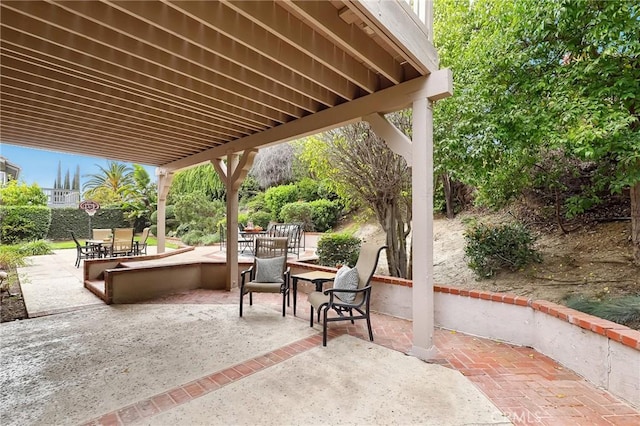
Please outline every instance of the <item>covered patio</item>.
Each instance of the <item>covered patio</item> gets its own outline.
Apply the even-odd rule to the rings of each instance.
[[[161,253],[164,247],[166,197],[175,171],[210,161],[225,182],[227,198],[227,291],[238,287],[237,238],[238,190],[259,148],[310,135],[360,120],[366,120],[393,150],[418,166],[413,168],[413,217],[432,217],[432,103],[453,93],[451,70],[439,70],[437,53],[432,42],[432,4],[426,1],[407,1],[269,1],[243,2],[225,1],[161,2],[95,1],[85,2],[3,1],[1,5],[2,56],[1,121],[2,140],[12,144],[91,155],[158,166],[158,248]],[[414,338],[412,354],[426,360],[435,354],[433,337],[432,225],[430,219],[413,224],[414,258],[425,260],[414,264]],[[411,140],[385,119],[384,114],[412,107],[414,123]]]
[[[91,155],[158,166],[158,251],[164,251],[164,218],[167,194],[175,171],[211,161],[227,186],[226,290],[191,291],[143,304],[106,306],[94,304],[3,326],[3,359],[19,368],[2,372],[7,384],[3,388],[9,422],[108,424],[174,424],[178,423],[297,424],[342,423],[501,424],[509,422],[558,424],[635,422],[637,411],[536,350],[434,328],[433,227],[432,103],[452,93],[452,72],[440,69],[431,38],[430,2],[416,0],[417,14],[405,1],[139,1],[5,1],[0,2],[1,42],[0,132],[3,143]],[[281,317],[274,311],[277,301],[262,297],[250,316],[237,318],[238,253],[234,231],[237,227],[238,190],[259,148],[310,135],[363,119],[413,166],[413,217],[424,218],[413,225],[414,280],[401,288],[411,293],[409,321],[378,314],[374,320],[376,343],[360,339],[361,327],[332,326],[333,338],[323,351],[317,330],[310,328],[305,315]],[[501,297],[498,313],[525,312],[513,330],[530,326],[532,338],[538,338],[536,324],[547,324],[548,305]],[[386,120],[384,114],[406,108],[414,110],[411,140]],[[461,295],[439,291],[441,316],[465,317],[456,310]],[[495,296],[482,293],[462,300],[476,309],[475,325],[486,319],[477,306]],[[625,342],[619,367],[637,353]],[[603,339],[602,347],[617,350],[618,343]],[[444,364],[465,373],[466,377],[436,364]],[[356,411],[354,396],[367,405]],[[616,368],[614,377],[628,378]],[[625,390],[636,388],[622,380]]]
[[[33,257],[33,265],[20,269],[30,320],[3,324],[2,360],[13,368],[3,368],[0,417],[5,425],[46,424],[124,425],[129,424],[431,424],[435,425],[486,424],[633,424],[640,415],[637,411],[536,350],[436,328],[434,337],[438,352],[429,364],[403,354],[412,347],[412,321],[374,313],[374,344],[366,339],[366,328],[359,325],[333,326],[328,348],[321,348],[321,329],[308,327],[308,310],[302,305],[297,317],[279,315],[279,297],[263,294],[243,319],[237,317],[237,291],[193,290],[133,305],[105,305],[82,287],[82,273],[72,265],[74,250],[58,250],[53,255]],[[217,253],[213,248],[200,248],[189,256],[209,257]]]

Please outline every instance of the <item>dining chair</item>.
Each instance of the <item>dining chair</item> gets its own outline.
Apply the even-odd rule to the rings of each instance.
[[[112,237],[113,230],[111,229],[97,228],[96,229],[92,229],[92,239],[95,240],[101,240],[106,241],[111,239]]]
[[[69,230],[69,231],[76,246],[77,254],[75,265],[76,268],[79,268],[82,259],[91,259],[99,257],[99,252],[92,246],[84,246],[80,244],[73,231]]]
[[[285,316],[286,307],[286,303],[289,293],[289,279],[290,271],[287,265],[287,237],[258,237],[255,239],[254,254],[254,264],[248,269],[241,272],[240,300],[239,309],[239,316],[243,317],[243,300],[245,295],[249,294],[249,305],[252,305],[253,297],[253,293],[281,293],[283,298],[282,301],[282,316]]]
[[[150,227],[147,227],[143,229],[143,230],[139,240],[135,242],[134,250],[136,255],[142,255],[142,254],[146,255],[147,253],[147,242],[150,232]]]
[[[113,234],[113,238],[111,243],[111,247],[109,252],[112,257],[119,256],[126,256],[134,254],[133,243],[134,232],[133,228],[115,228]]]

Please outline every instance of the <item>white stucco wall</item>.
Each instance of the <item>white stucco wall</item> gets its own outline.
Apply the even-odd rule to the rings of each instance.
[[[534,329],[532,325],[534,321],[533,311],[515,305],[469,297],[435,292],[435,319],[436,325],[449,329],[457,330],[469,334],[512,343],[523,346],[534,346]]]

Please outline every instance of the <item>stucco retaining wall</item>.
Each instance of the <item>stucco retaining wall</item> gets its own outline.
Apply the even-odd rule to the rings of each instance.
[[[508,294],[463,290],[450,287],[434,286],[434,318],[437,326],[477,336],[533,348],[584,377],[592,383],[627,401],[636,407],[640,407],[640,332],[557,304],[541,300],[534,300]],[[410,281],[374,276],[372,308],[378,312],[405,318],[411,318],[411,308],[412,290]]]
[[[557,304],[541,300],[533,300],[515,295],[471,290],[465,290],[436,285],[434,289],[434,318],[437,326],[468,334],[533,348],[579,374],[594,384],[640,408],[640,332]],[[377,312],[407,319],[412,319],[412,281],[384,276],[373,275],[371,309]],[[335,269],[305,264],[293,263],[292,268],[293,273],[314,270],[336,271]]]

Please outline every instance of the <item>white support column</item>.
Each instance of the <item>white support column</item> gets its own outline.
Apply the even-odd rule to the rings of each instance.
[[[251,167],[257,151],[252,150],[243,152],[243,154],[228,153],[226,165],[222,159],[212,160],[215,169],[225,184],[226,192],[226,217],[227,221],[226,240],[226,268],[227,276],[226,289],[229,290],[238,287],[239,266],[238,265],[238,219],[239,197],[239,189],[243,181]]]
[[[170,172],[164,169],[156,169],[156,174],[158,177],[158,187],[157,216],[157,253],[165,253],[166,220],[166,200],[173,177],[173,172]]]
[[[433,342],[434,328],[433,262],[433,141],[432,102],[426,98],[413,101],[413,128],[412,141],[413,164],[412,171],[413,247],[413,287],[412,291],[413,331],[413,346],[410,353],[420,359],[426,360],[432,358],[436,355],[436,349]]]

